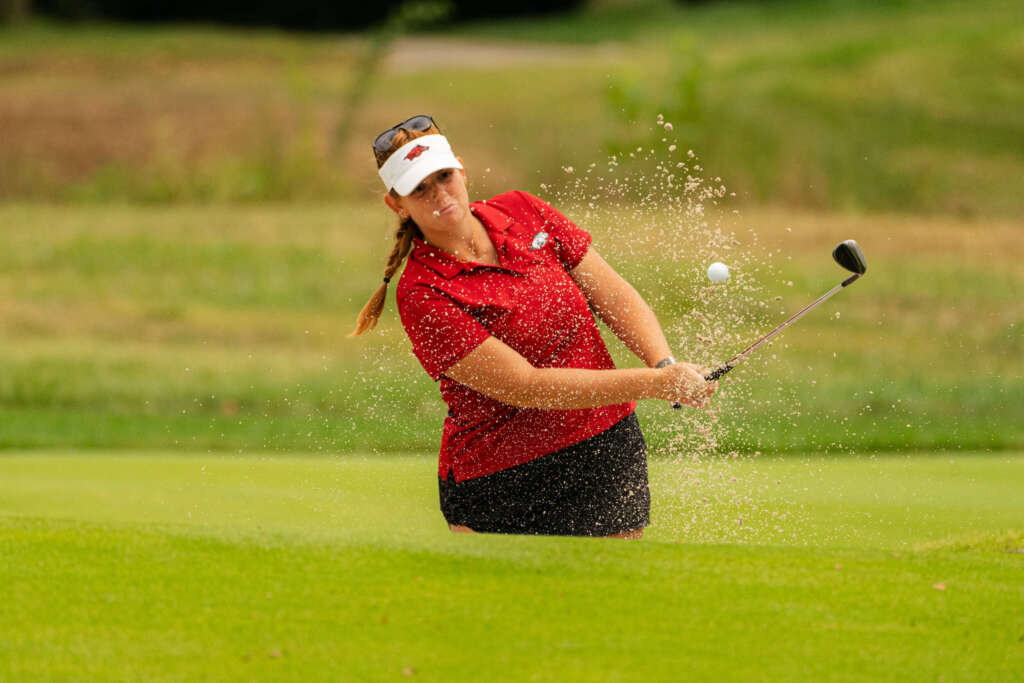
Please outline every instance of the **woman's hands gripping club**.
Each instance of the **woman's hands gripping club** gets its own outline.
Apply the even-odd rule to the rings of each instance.
[[[666,366],[658,371],[654,397],[673,402],[677,408],[680,404],[699,408],[705,406],[707,401],[718,389],[718,383],[714,381],[706,381],[704,377],[710,372],[709,368],[686,362],[677,362]]]

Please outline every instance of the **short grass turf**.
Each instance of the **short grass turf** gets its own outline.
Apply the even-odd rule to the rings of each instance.
[[[421,456],[239,457],[161,454],[91,455],[35,452],[0,456],[0,679],[7,680],[462,680],[1022,680],[1024,669],[1024,497],[1024,454],[934,454],[926,456],[749,458],[651,462],[655,523],[641,543],[587,539],[451,535],[437,512],[433,459]]]

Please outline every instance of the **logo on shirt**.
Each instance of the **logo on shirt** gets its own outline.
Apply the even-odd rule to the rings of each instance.
[[[544,247],[547,242],[549,235],[548,233],[543,231],[536,234],[534,238],[530,247],[531,250],[538,250]]]
[[[429,147],[421,145],[417,145],[411,149],[403,159],[413,161],[414,160],[421,155],[421,154],[429,149]]]

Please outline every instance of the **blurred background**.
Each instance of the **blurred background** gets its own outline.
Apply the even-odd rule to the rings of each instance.
[[[716,411],[684,416],[648,401],[639,408],[655,453],[985,450],[1024,448],[1024,268],[1024,11],[1005,0],[769,1],[380,2],[365,6],[309,0],[281,3],[0,0],[0,448],[437,453],[445,410],[435,387],[413,357],[395,311],[393,291],[377,330],[348,340],[356,315],[380,281],[396,228],[384,206],[369,144],[380,131],[416,113],[431,113],[467,163],[473,199],[517,188],[548,198],[595,235],[595,247],[646,297],[661,319],[678,358],[721,362],[843,278],[827,254],[843,238],[859,240],[869,260],[868,276],[793,329],[723,388]],[[712,259],[735,266],[729,287],[709,291],[703,272]],[[677,163],[717,193],[694,194],[666,178]],[[609,333],[605,336],[620,367],[640,365]]]

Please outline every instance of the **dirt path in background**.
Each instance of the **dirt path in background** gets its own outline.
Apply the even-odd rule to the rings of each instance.
[[[404,72],[439,67],[452,67],[489,69],[513,64],[566,62],[587,58],[614,59],[621,51],[620,47],[613,45],[583,46],[540,44],[520,44],[453,39],[408,37],[398,40],[391,48],[385,63],[390,70]]]

